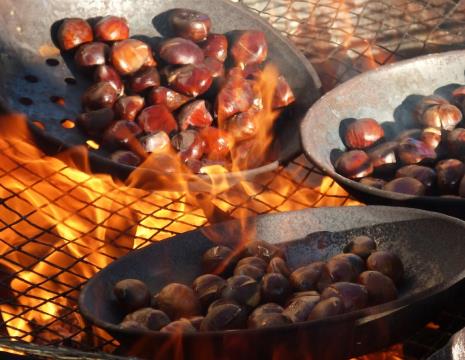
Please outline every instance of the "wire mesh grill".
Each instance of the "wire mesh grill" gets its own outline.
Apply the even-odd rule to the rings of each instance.
[[[68,355],[66,349],[112,352],[119,345],[108,335],[87,325],[75,307],[80,287],[90,276],[130,250],[206,225],[208,220],[198,202],[182,192],[150,192],[129,188],[113,182],[109,177],[88,175],[68,166],[61,160],[48,157],[21,139],[0,139],[0,308],[2,319],[0,323],[0,348],[15,348],[32,355],[53,351],[40,345],[61,345],[67,348],[55,352],[56,357]],[[422,54],[465,47],[465,1],[437,0],[388,0],[378,1],[356,0],[242,0],[243,4],[261,15],[293,41],[315,66],[327,91],[357,74],[381,65]],[[330,179],[325,177],[301,155],[285,167],[220,193],[211,199],[218,209],[233,217],[285,211],[322,206],[341,206],[358,204]],[[431,325],[424,331],[436,333],[434,342],[421,332],[405,344],[404,352],[411,350],[412,356],[402,355],[402,350],[396,347],[391,350],[392,357],[422,358],[444,343],[456,327],[465,325],[463,309],[444,313],[439,327]],[[11,339],[35,343],[30,345],[11,342]]]

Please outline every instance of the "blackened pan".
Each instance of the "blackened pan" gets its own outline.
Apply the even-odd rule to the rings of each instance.
[[[126,278],[138,278],[146,283],[154,294],[165,285],[173,281],[190,284],[195,277],[201,274],[200,260],[203,252],[213,244],[205,234],[218,233],[222,243],[231,245],[238,241],[238,231],[232,231],[238,223],[226,222],[211,227],[183,234],[134,252],[118,260],[93,277],[82,290],[79,301],[80,310],[87,319],[112,334],[136,355],[154,358],[168,358],[177,352],[189,359],[266,359],[278,354],[283,359],[339,359],[374,351],[405,338],[433,317],[435,311],[448,300],[452,299],[465,275],[465,222],[444,215],[413,209],[371,206],[361,207],[309,209],[295,212],[261,216],[249,222],[256,230],[256,238],[283,245],[291,266],[328,258],[340,252],[351,236],[365,234],[375,238],[380,248],[395,251],[405,263],[406,279],[400,290],[400,297],[396,301],[323,320],[259,330],[242,330],[191,334],[173,342],[164,334],[157,332],[139,333],[118,328],[117,324],[124,316],[113,295],[112,288],[117,281]]]
[[[301,125],[301,138],[304,152],[311,161],[357,198],[366,203],[413,207],[442,212],[465,219],[465,199],[446,197],[423,196],[417,197],[375,189],[339,175],[334,168],[334,163],[338,153],[345,149],[341,136],[344,121],[355,118],[372,117],[378,120],[385,130],[387,139],[393,139],[404,130],[415,127],[414,110],[419,99],[423,96],[436,94],[450,99],[451,92],[460,85],[465,84],[465,51],[462,50],[424,56],[381,67],[353,78],[326,94],[312,106]]]
[[[269,45],[269,58],[279,69],[289,82],[297,98],[296,104],[283,113],[276,126],[277,157],[255,169],[246,169],[241,173],[233,173],[230,177],[250,177],[263,172],[275,169],[278,165],[291,159],[301,151],[299,136],[299,125],[308,108],[319,97],[320,81],[312,66],[298,50],[263,19],[239,5],[226,0],[130,0],[91,1],[83,0],[1,0],[0,11],[0,99],[7,108],[26,113],[33,120],[39,120],[45,127],[45,131],[34,130],[42,140],[41,144],[50,151],[85,143],[88,138],[76,128],[69,130],[60,124],[65,119],[75,119],[80,111],[80,95],[90,84],[73,66],[71,59],[66,55],[62,57],[51,40],[57,23],[67,17],[93,18],[110,14],[127,17],[132,34],[152,44],[156,37],[169,35],[167,11],[174,8],[190,8],[207,13],[213,21],[212,32],[225,33],[242,29],[258,29],[265,32]],[[95,171],[112,173],[125,177],[133,168],[116,164],[109,160],[109,154],[103,149],[91,150],[91,160]],[[59,96],[65,100],[64,107],[59,104]]]

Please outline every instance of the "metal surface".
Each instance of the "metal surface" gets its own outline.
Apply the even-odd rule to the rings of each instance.
[[[240,341],[242,353],[247,353],[249,358],[271,358],[278,348],[293,349],[300,343],[300,349],[286,353],[289,358],[300,358],[308,353],[315,358],[343,358],[362,354],[387,346],[417,330],[444,303],[445,293],[465,278],[465,269],[461,260],[465,252],[465,223],[452,218],[418,210],[382,207],[338,208],[312,209],[258,217],[245,226],[256,231],[256,238],[284,246],[289,265],[294,268],[313,261],[324,260],[340,252],[351,236],[366,234],[376,239],[379,248],[396,252],[404,262],[406,272],[399,299],[389,303],[326,319],[270,329],[199,333],[182,336],[182,348],[188,358],[233,358],[235,344]],[[187,233],[134,252],[113,263],[90,280],[81,292],[79,302],[81,311],[86,318],[105,329],[124,342],[130,338],[135,342],[144,342],[146,347],[134,346],[137,355],[160,352],[160,357],[172,340],[169,334],[122,330],[117,325],[124,315],[113,294],[114,283],[126,278],[136,278],[145,282],[154,295],[167,283],[178,282],[190,285],[195,278],[201,274],[201,258],[203,253],[216,243],[234,246],[240,241],[238,223],[222,223],[213,227]],[[211,352],[198,350],[202,347],[211,347]],[[174,346],[167,354],[171,354],[177,350]],[[331,332],[340,336],[327,337]]]
[[[465,359],[465,329],[463,329],[458,332],[454,334],[446,346],[441,349],[428,358],[428,360],[461,360]]]
[[[465,199],[424,196],[419,197],[386,191],[367,186],[339,175],[335,170],[333,164],[339,153],[345,150],[341,135],[343,124],[347,119],[369,117],[377,119],[384,128],[387,140],[393,140],[401,131],[416,127],[414,112],[415,106],[422,96],[437,94],[450,99],[452,90],[465,83],[465,51],[454,51],[444,53],[428,55],[382,67],[355,77],[325,95],[309,110],[301,126],[301,137],[304,150],[309,159],[358,198],[365,202],[372,203],[415,207],[438,211],[464,218]]]

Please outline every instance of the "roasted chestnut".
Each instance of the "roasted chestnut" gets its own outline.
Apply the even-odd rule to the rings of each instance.
[[[386,182],[385,180],[377,178],[371,177],[367,177],[363,178],[359,181],[360,183],[361,184],[379,189],[381,189],[385,186]]]
[[[200,314],[200,305],[199,300],[192,289],[185,285],[177,283],[172,283],[165,286],[156,296],[156,304],[159,309],[163,311],[172,319],[178,319],[182,317],[186,317],[198,315]]]
[[[247,256],[258,257],[262,259],[267,263],[274,257],[279,257],[284,258],[284,254],[282,250],[278,247],[265,241],[258,240],[254,241],[251,241],[246,244],[244,251],[244,255]]]
[[[85,113],[81,113],[77,118],[76,122],[79,127],[83,129],[86,133],[92,137],[100,137],[102,133],[113,121],[115,117],[114,111],[110,108],[105,108]]]
[[[99,65],[104,65],[108,58],[110,50],[109,46],[107,44],[99,42],[94,42],[81,45],[76,52],[74,58],[75,63],[79,66],[84,67],[89,67]]]
[[[440,190],[442,194],[456,194],[459,186],[460,181],[465,174],[465,164],[459,160],[455,159],[446,159],[448,160],[443,160],[438,163],[435,168],[437,175],[437,183]]]
[[[212,273],[220,275],[226,274],[232,270],[235,264],[235,259],[233,251],[229,247],[223,246],[214,246],[205,252],[202,258],[202,266],[205,273]]]
[[[417,164],[423,161],[431,161],[436,159],[437,155],[435,151],[425,143],[421,141],[410,138],[406,138],[399,143],[398,150],[398,155],[401,160],[404,164]]]
[[[234,139],[237,142],[250,139],[254,137],[258,132],[258,126],[256,118],[257,111],[250,109],[248,111],[237,114],[226,120],[225,127],[228,132]]]
[[[203,64],[210,71],[212,78],[219,78],[224,76],[224,67],[223,63],[219,61],[216,58],[208,57],[204,59]]]
[[[374,148],[367,152],[375,169],[380,170],[390,170],[396,165],[397,161],[396,151],[398,143],[394,141],[383,143]]]
[[[176,9],[171,11],[170,22],[172,28],[175,33],[182,38],[189,39],[195,42],[199,42],[207,39],[211,26],[211,21],[208,15],[194,10],[186,9]]]
[[[400,177],[402,178],[397,178],[385,184],[383,190],[399,193],[410,195],[421,196],[425,194],[426,189],[422,182],[414,178],[410,177]]]
[[[433,106],[442,105],[446,105],[450,103],[447,100],[440,96],[436,95],[429,95],[431,96],[426,96],[421,99],[416,106],[415,111],[416,116],[420,124],[423,120],[422,118],[425,111],[431,107]]]
[[[171,88],[185,95],[195,97],[204,93],[209,89],[212,83],[212,76],[209,69],[203,65],[194,65],[186,65],[172,69],[168,73],[167,78],[167,82]]]
[[[461,159],[465,159],[465,128],[457,128],[450,132],[447,136],[447,147],[449,152],[451,156]]]
[[[363,118],[355,121],[350,124],[347,128],[344,135],[344,141],[346,145],[349,149],[359,149],[363,150],[369,147],[384,137],[384,130],[376,120],[371,118]]]
[[[273,97],[272,103],[272,107],[275,109],[286,107],[295,101],[295,96],[290,86],[284,76],[280,75],[277,80],[276,87]]]
[[[115,163],[131,166],[138,166],[141,162],[141,158],[137,155],[131,151],[125,150],[119,150],[113,153],[112,153],[110,157],[112,161],[117,162]]]
[[[318,303],[312,310],[307,319],[308,321],[321,319],[337,315],[344,313],[344,306],[342,300],[337,297],[333,297],[331,298],[325,299]]]
[[[185,131],[189,126],[200,128],[210,126],[213,121],[213,118],[208,110],[206,106],[205,100],[195,100],[182,107],[177,117],[180,129]]]
[[[222,126],[225,121],[232,116],[239,113],[246,112],[252,106],[254,99],[254,92],[250,82],[240,77],[228,80],[218,93],[215,104],[215,112],[218,118],[219,125]]]
[[[285,260],[280,257],[275,257],[270,260],[270,261],[267,268],[267,273],[279,273],[286,277],[289,277],[291,273],[285,261]]]
[[[216,161],[220,161],[224,160],[229,156],[231,147],[231,140],[226,132],[220,129],[212,127],[206,127],[201,129],[199,133],[204,142],[205,146],[205,153],[206,157],[210,160]]]
[[[465,176],[464,176],[461,181],[459,187],[459,196],[464,197],[465,197]]]
[[[173,136],[171,142],[173,146],[179,153],[183,162],[190,160],[199,160],[203,156],[204,152],[204,143],[197,130],[189,130],[182,131]]]
[[[126,311],[131,312],[146,307],[150,306],[150,294],[149,290],[146,285],[142,281],[135,279],[125,279],[116,283],[113,289],[113,293],[120,304],[124,307]]]
[[[281,313],[266,313],[262,315],[254,317],[252,321],[249,318],[248,324],[248,328],[254,329],[285,325],[291,323],[291,321],[288,317]]]
[[[261,281],[261,295],[262,301],[268,302],[272,302],[282,304],[288,299],[292,292],[292,288],[290,282],[286,277],[279,273],[269,273],[264,275]]]
[[[323,268],[326,265],[322,262],[314,262],[314,263],[301,267],[292,272],[289,279],[290,279],[291,284],[296,291],[303,291],[312,290],[316,289],[317,282],[318,282],[321,276]]]
[[[108,82],[113,86],[116,91],[118,96],[121,96],[124,92],[124,84],[116,70],[112,67],[108,65],[100,65],[96,67],[94,74],[94,82]]]
[[[146,327],[138,322],[133,320],[128,320],[130,321],[122,321],[119,325],[122,329],[135,330],[142,331],[146,331],[147,329]]]
[[[105,132],[103,138],[103,142],[107,147],[112,148],[130,145],[131,141],[135,139],[139,135],[142,133],[141,128],[135,123],[131,121],[125,120],[119,120],[111,125]]]
[[[127,75],[135,73],[144,66],[148,67],[155,66],[156,64],[149,46],[140,40],[132,39],[128,39],[115,43],[112,48],[111,59],[113,65],[118,72],[123,75]]]
[[[421,118],[421,124],[426,127],[431,127],[439,129],[449,130],[453,130],[458,124],[462,119],[462,114],[460,110],[456,106],[449,104],[441,104],[432,106],[425,110]]]
[[[336,255],[331,259],[341,259],[346,260],[351,264],[354,271],[357,276],[362,272],[365,270],[365,264],[364,259],[356,254],[352,253],[344,253]]]
[[[239,305],[237,302],[231,299],[220,298],[212,302],[210,306],[208,308],[207,313],[212,311],[215,308],[222,305],[229,304]]]
[[[263,269],[256,267],[252,265],[237,265],[235,269],[234,270],[234,275],[245,275],[250,277],[257,281],[260,281],[265,274],[265,272]]]
[[[223,63],[226,60],[228,51],[228,41],[225,35],[219,34],[209,34],[206,40],[199,45],[202,49],[205,57],[207,58],[209,57],[214,58]]]
[[[248,31],[241,31],[237,33],[231,46],[230,53],[236,65],[243,69],[248,65],[263,63],[266,59],[268,54],[268,46],[264,32],[253,30]]]
[[[353,179],[357,179],[365,177],[369,175],[373,172],[373,165],[368,155],[362,150],[352,150],[341,155],[334,165],[338,173],[346,177]]]
[[[129,27],[126,19],[122,17],[112,16],[105,16],[96,23],[94,27],[95,35],[98,40],[105,41],[118,41],[127,39],[129,36]]]
[[[362,235],[361,236],[357,236],[351,239],[349,243],[344,247],[344,253],[352,253],[357,255],[363,259],[367,259],[372,252],[376,251],[377,246],[375,242],[371,237]]]
[[[160,331],[164,333],[180,334],[195,333],[196,329],[191,323],[188,319],[179,319],[181,320],[174,321],[170,323],[161,329]]]
[[[226,281],[222,278],[216,275],[210,274],[206,274],[198,277],[194,280],[192,287],[200,302],[203,308],[206,309],[209,307],[212,302],[220,298],[223,289],[226,285]]]
[[[440,129],[435,128],[431,127],[428,127],[422,131],[420,138],[420,140],[430,147],[430,148],[435,149],[440,145],[442,137],[442,133]]]
[[[400,283],[403,277],[404,273],[404,268],[402,262],[398,256],[388,251],[376,251],[369,256],[367,260],[367,266],[368,270],[378,271],[382,273],[392,279],[396,284]]]
[[[158,72],[155,67],[147,67],[141,69],[131,76],[129,83],[130,90],[136,93],[141,93],[146,90],[154,87],[158,87],[160,84],[160,77]]]
[[[361,309],[367,306],[368,300],[368,292],[366,288],[362,285],[349,282],[336,282],[327,287],[321,294],[321,299],[323,300],[335,297],[339,298],[342,301],[345,311],[348,312]]]
[[[320,277],[317,284],[318,291],[323,291],[326,287],[333,283],[338,282],[350,282],[355,281],[359,273],[354,267],[349,259],[340,257],[333,257],[323,266]]]
[[[148,102],[153,105],[164,104],[170,111],[174,111],[192,99],[171,89],[160,86],[162,87],[152,88],[148,96]]]
[[[197,331],[200,331],[200,328],[202,323],[204,319],[204,316],[193,316],[195,317],[190,317],[188,320]]]
[[[118,95],[114,87],[108,82],[103,82],[103,81],[95,84],[90,87],[86,90],[82,96],[81,100],[83,108],[87,111],[98,110],[104,108],[112,108],[117,99]]]
[[[384,303],[395,300],[398,295],[397,290],[393,281],[387,276],[377,271],[366,271],[359,275],[358,282],[359,284],[364,285],[367,290],[368,294],[368,300],[370,305],[376,305]]]
[[[174,117],[165,105],[152,105],[152,106],[146,107],[139,115],[137,119],[138,123],[145,132],[150,133],[154,132],[163,131],[169,134],[174,131],[178,129],[177,123]]]
[[[200,327],[201,331],[210,331],[227,330],[240,329],[245,327],[247,319],[247,313],[244,308],[237,304],[230,303],[228,304],[218,305],[209,311],[205,317]]]
[[[142,146],[147,153],[162,153],[167,151],[171,146],[171,141],[168,135],[163,130],[158,132],[154,133],[144,136],[140,138],[140,142]]]
[[[58,30],[57,37],[60,49],[66,51],[75,48],[80,45],[86,43],[93,41],[93,32],[91,27],[88,22],[83,19],[77,18],[68,18],[63,21]]]
[[[145,102],[143,97],[136,95],[131,96],[124,96],[119,98],[115,104],[114,110],[118,119],[134,121],[139,113],[144,107]]]
[[[252,278],[248,276],[242,275],[237,276],[233,276],[227,279],[226,286],[223,290],[222,295],[223,298],[233,300],[237,302],[241,305],[252,307],[257,306],[260,302],[260,284]]]
[[[312,296],[302,296],[291,299],[284,310],[282,314],[286,316],[294,323],[306,321],[309,315],[320,300],[320,295],[314,295]]]
[[[164,312],[149,307],[147,308],[143,308],[129,314],[124,317],[123,322],[127,323],[129,321],[134,321],[142,325],[146,328],[150,330],[158,331],[159,330],[170,323],[170,319]]]
[[[159,56],[166,62],[173,65],[179,65],[196,64],[201,63],[204,59],[204,54],[202,50],[198,45],[191,41],[180,37],[176,37],[167,40],[162,43],[159,50]]]
[[[258,268],[264,271],[266,270],[267,266],[267,262],[261,258],[257,256],[248,256],[243,258],[237,263],[237,267],[246,265],[250,265]]]

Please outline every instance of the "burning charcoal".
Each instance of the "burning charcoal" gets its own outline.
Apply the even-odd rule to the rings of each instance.
[[[428,161],[432,161],[436,159],[437,155],[435,151],[423,142],[421,141],[409,138],[403,140],[399,143],[398,150],[398,155],[401,161],[406,165],[411,164],[417,164],[421,162]]]
[[[312,320],[316,320],[325,318],[337,315],[344,313],[344,306],[342,301],[337,297],[334,297],[323,300],[316,305],[308,316],[307,320],[311,321]]]
[[[171,147],[171,141],[168,135],[165,132],[162,131],[147,135],[141,138],[140,142],[142,146],[147,153],[160,153],[167,152]]]
[[[94,74],[94,82],[106,82],[110,83],[116,91],[118,96],[123,95],[124,91],[124,84],[119,75],[113,67],[109,65],[100,65],[96,67]]]
[[[212,302],[220,298],[223,290],[226,285],[226,281],[222,278],[216,275],[210,274],[206,274],[200,276],[195,279],[192,286],[195,294],[196,294],[203,308],[206,309],[210,306]]]
[[[240,77],[228,80],[218,93],[215,105],[215,112],[219,120],[220,124],[232,116],[239,113],[246,112],[252,106],[254,99],[254,92],[250,82]]]
[[[182,107],[179,114],[177,118],[181,130],[186,130],[190,126],[200,128],[206,127],[210,126],[213,121],[213,119],[206,106],[205,100],[195,100]]]
[[[104,65],[108,58],[110,50],[109,46],[107,44],[99,42],[94,42],[81,45],[76,52],[74,58],[75,63],[79,66],[84,67],[90,67],[98,65]]]
[[[210,310],[204,319],[200,327],[201,331],[209,331],[228,330],[239,329],[244,328],[247,320],[247,312],[239,305],[230,303],[217,306]]]
[[[135,167],[139,165],[141,162],[141,158],[137,155],[131,151],[124,150],[120,150],[111,154],[111,160],[119,164],[131,166]]]
[[[129,36],[129,27],[126,19],[122,17],[110,16],[106,16],[99,20],[94,27],[95,35],[98,40],[105,41],[118,41],[127,39]]]
[[[224,63],[227,57],[228,47],[228,41],[226,36],[221,34],[209,34],[206,40],[199,45],[202,49],[205,57],[209,57],[214,58],[223,63]]]
[[[165,286],[158,294],[156,298],[157,307],[168,315],[172,319],[178,319],[182,317],[187,317],[201,314],[200,313],[200,305],[199,300],[192,289],[182,284],[176,283],[172,283]]]
[[[253,138],[258,132],[258,126],[256,118],[257,114],[255,110],[250,109],[246,112],[240,113],[233,116],[230,119],[226,120],[226,124],[225,127],[229,134],[233,137],[236,142],[247,140]]]
[[[436,179],[436,172],[432,169],[428,167],[424,166],[416,165],[408,165],[399,169],[396,173],[396,178],[407,177],[415,178],[423,184],[426,188],[431,189],[435,183]]]
[[[181,320],[174,321],[170,323],[164,327],[160,330],[162,333],[181,334],[195,333],[197,331],[196,329],[191,323],[188,319],[179,319]]]
[[[156,66],[156,63],[153,57],[152,52],[149,46],[143,42],[135,39],[128,39],[115,43],[112,48],[111,55],[111,61],[116,70],[122,75],[127,75],[135,73],[143,67],[147,67]]]
[[[246,256],[258,257],[262,259],[267,263],[274,257],[279,257],[284,258],[284,254],[282,250],[276,246],[265,241],[258,240],[254,241],[247,242],[245,249],[244,254]]]
[[[92,42],[93,40],[93,34],[92,29],[88,22],[83,19],[77,18],[68,18],[63,21],[58,30],[57,38],[59,45],[60,49],[64,51],[72,49],[82,44]]]
[[[118,301],[128,312],[132,312],[139,309],[150,306],[150,294],[149,290],[145,284],[141,281],[136,279],[126,279],[120,281],[116,283],[113,289],[113,293]]]
[[[432,106],[425,110],[421,118],[421,124],[426,127],[430,127],[440,129],[449,130],[447,131],[453,130],[462,119],[462,114],[460,110],[456,106],[449,104],[441,104]]]
[[[182,161],[186,162],[188,160],[199,160],[203,156],[204,152],[205,145],[202,139],[199,134],[196,130],[186,130],[180,132],[174,136],[171,140],[173,146],[180,154]]]
[[[267,268],[267,273],[279,273],[286,277],[289,277],[291,273],[284,259],[283,259],[279,257],[275,257],[270,260],[270,261]]]
[[[288,317],[283,314],[279,313],[267,313],[248,321],[248,328],[256,329],[277,326],[281,326],[293,323]]]
[[[202,258],[202,268],[205,273],[212,273],[222,275],[232,272],[232,270],[235,264],[235,260],[233,252],[231,249],[225,246],[216,246],[211,248],[205,252]]]
[[[439,162],[435,168],[437,175],[437,183],[440,190],[442,194],[456,194],[459,186],[460,181],[465,174],[465,164],[460,161],[456,159],[448,159]]]
[[[447,147],[449,152],[451,156],[461,159],[465,159],[465,128],[457,128],[450,132],[447,136]]]
[[[387,191],[395,192],[410,195],[420,196],[424,195],[425,191],[425,187],[419,180],[409,177],[401,177],[403,178],[398,178],[386,183],[383,189]]]
[[[368,270],[378,271],[382,273],[392,279],[396,284],[400,283],[404,275],[404,268],[402,262],[398,256],[388,251],[376,251],[369,256],[367,260],[367,266]]]
[[[350,282],[355,281],[359,273],[353,266],[351,261],[346,258],[336,257],[332,257],[323,267],[321,271],[321,276],[318,282],[317,287],[319,291],[323,291],[326,287],[333,283],[340,282]]]
[[[394,282],[390,278],[383,274],[377,271],[366,271],[359,275],[358,283],[364,285],[368,292],[368,298],[370,305],[376,305],[388,302],[397,299],[398,294]]]
[[[440,129],[429,127],[422,131],[420,138],[420,140],[430,147],[430,148],[435,149],[440,145],[442,137],[442,133]]]
[[[163,60],[169,64],[176,65],[181,65],[196,64],[200,63],[204,60],[204,56],[203,52],[198,45],[191,41],[180,37],[176,37],[167,40],[162,43],[159,50],[159,55]]]
[[[205,93],[210,87],[213,79],[209,69],[203,65],[185,65],[180,67],[174,68],[169,70],[166,78],[170,87],[176,91],[188,96],[195,97]]]
[[[143,68],[131,76],[129,83],[130,83],[129,88],[135,93],[141,93],[148,89],[160,86],[160,77],[158,72],[155,67],[147,67]]]
[[[296,323],[306,321],[309,315],[320,300],[319,294],[314,296],[301,296],[290,300],[283,312],[283,314],[289,318],[293,323]]]
[[[353,179],[357,179],[362,178],[369,175],[373,172],[373,165],[370,158],[364,151],[360,150],[353,150],[343,154],[336,162],[335,165],[337,172],[343,176]]]
[[[247,65],[263,63],[266,59],[268,54],[268,46],[264,32],[252,30],[249,31],[242,31],[238,33],[231,47],[230,52],[235,64],[243,69]]]
[[[314,262],[314,263],[301,267],[292,272],[290,276],[290,281],[292,285],[295,290],[300,291],[314,290],[321,276],[323,268],[326,265],[322,262]]]
[[[189,39],[195,42],[205,41],[208,35],[212,24],[208,15],[194,10],[186,9],[176,9],[172,11],[170,19],[170,24],[174,32],[179,36],[186,39]]]
[[[212,127],[206,127],[201,129],[199,133],[205,145],[204,151],[206,156],[209,160],[216,161],[221,161],[225,160],[229,156],[231,147],[231,141],[227,133],[220,129]]]
[[[115,112],[118,119],[134,121],[139,113],[144,107],[145,102],[143,97],[136,95],[131,96],[124,96],[119,98],[114,107]]]
[[[377,178],[369,177],[365,177],[360,180],[360,184],[361,184],[375,188],[380,189],[381,189],[385,186],[386,182],[385,180]]]
[[[136,311],[125,316],[122,322],[135,321],[140,324],[145,328],[152,330],[157,331],[170,323],[170,320],[166,314],[160,310],[156,310],[152,308],[143,308]]]
[[[122,329],[133,330],[144,331],[148,330],[145,326],[138,322],[133,320],[128,320],[130,321],[124,321],[119,324],[119,325]]]
[[[135,140],[137,136],[143,133],[139,126],[135,123],[131,121],[123,120],[119,120],[111,125],[106,131],[103,137],[103,143],[109,148],[116,148],[122,146],[126,146],[130,145],[131,141]]]
[[[98,82],[87,89],[82,96],[82,104],[83,108],[87,111],[98,110],[104,108],[112,108],[117,99],[118,94],[114,87],[108,82]]]
[[[252,265],[237,265],[235,269],[234,270],[234,275],[245,275],[250,277],[257,281],[260,281],[263,276],[265,275],[265,271],[261,268],[256,267]]]
[[[384,137],[384,130],[375,119],[369,118],[364,118],[355,121],[348,126],[344,135],[344,141],[349,149],[365,149],[371,146]]]
[[[368,302],[368,292],[365,286],[348,282],[337,282],[329,286],[322,292],[321,297],[322,300],[328,299],[333,297],[337,297],[342,301],[345,311],[348,312],[365,308]]]
[[[268,302],[272,302],[282,304],[288,299],[292,292],[292,288],[290,283],[288,279],[281,274],[277,273],[269,273],[264,276],[261,282],[261,297],[263,301]]]
[[[367,259],[372,252],[376,251],[377,247],[376,243],[371,237],[362,235],[361,236],[357,236],[351,239],[349,243],[344,247],[344,253],[352,253],[357,255],[363,259]]]
[[[148,96],[148,102],[153,105],[161,104],[166,106],[170,111],[175,111],[184,104],[191,100],[191,98],[187,96],[181,94],[171,89],[164,87],[159,87],[157,88],[153,88],[150,92]]]
[[[273,108],[276,109],[285,107],[291,104],[295,101],[295,97],[293,92],[285,77],[281,75],[278,78],[272,104]]]
[[[237,264],[237,267],[245,265],[251,265],[265,271],[267,267],[267,263],[261,258],[256,256],[250,256],[242,258]]]
[[[86,133],[92,137],[100,137],[104,130],[113,122],[115,115],[111,108],[104,108],[102,109],[93,111],[85,113],[80,114],[77,118],[76,122],[79,127],[83,129]]]
[[[260,287],[259,283],[252,278],[248,276],[242,275],[237,276],[233,276],[227,279],[227,284],[222,293],[223,298],[230,299],[236,301],[241,305],[252,307],[254,307],[258,305],[260,301]]]
[[[137,119],[138,123],[145,132],[149,133],[153,133],[163,131],[168,134],[178,129],[177,123],[174,117],[165,105],[153,105],[152,106],[146,107],[139,115]]]

